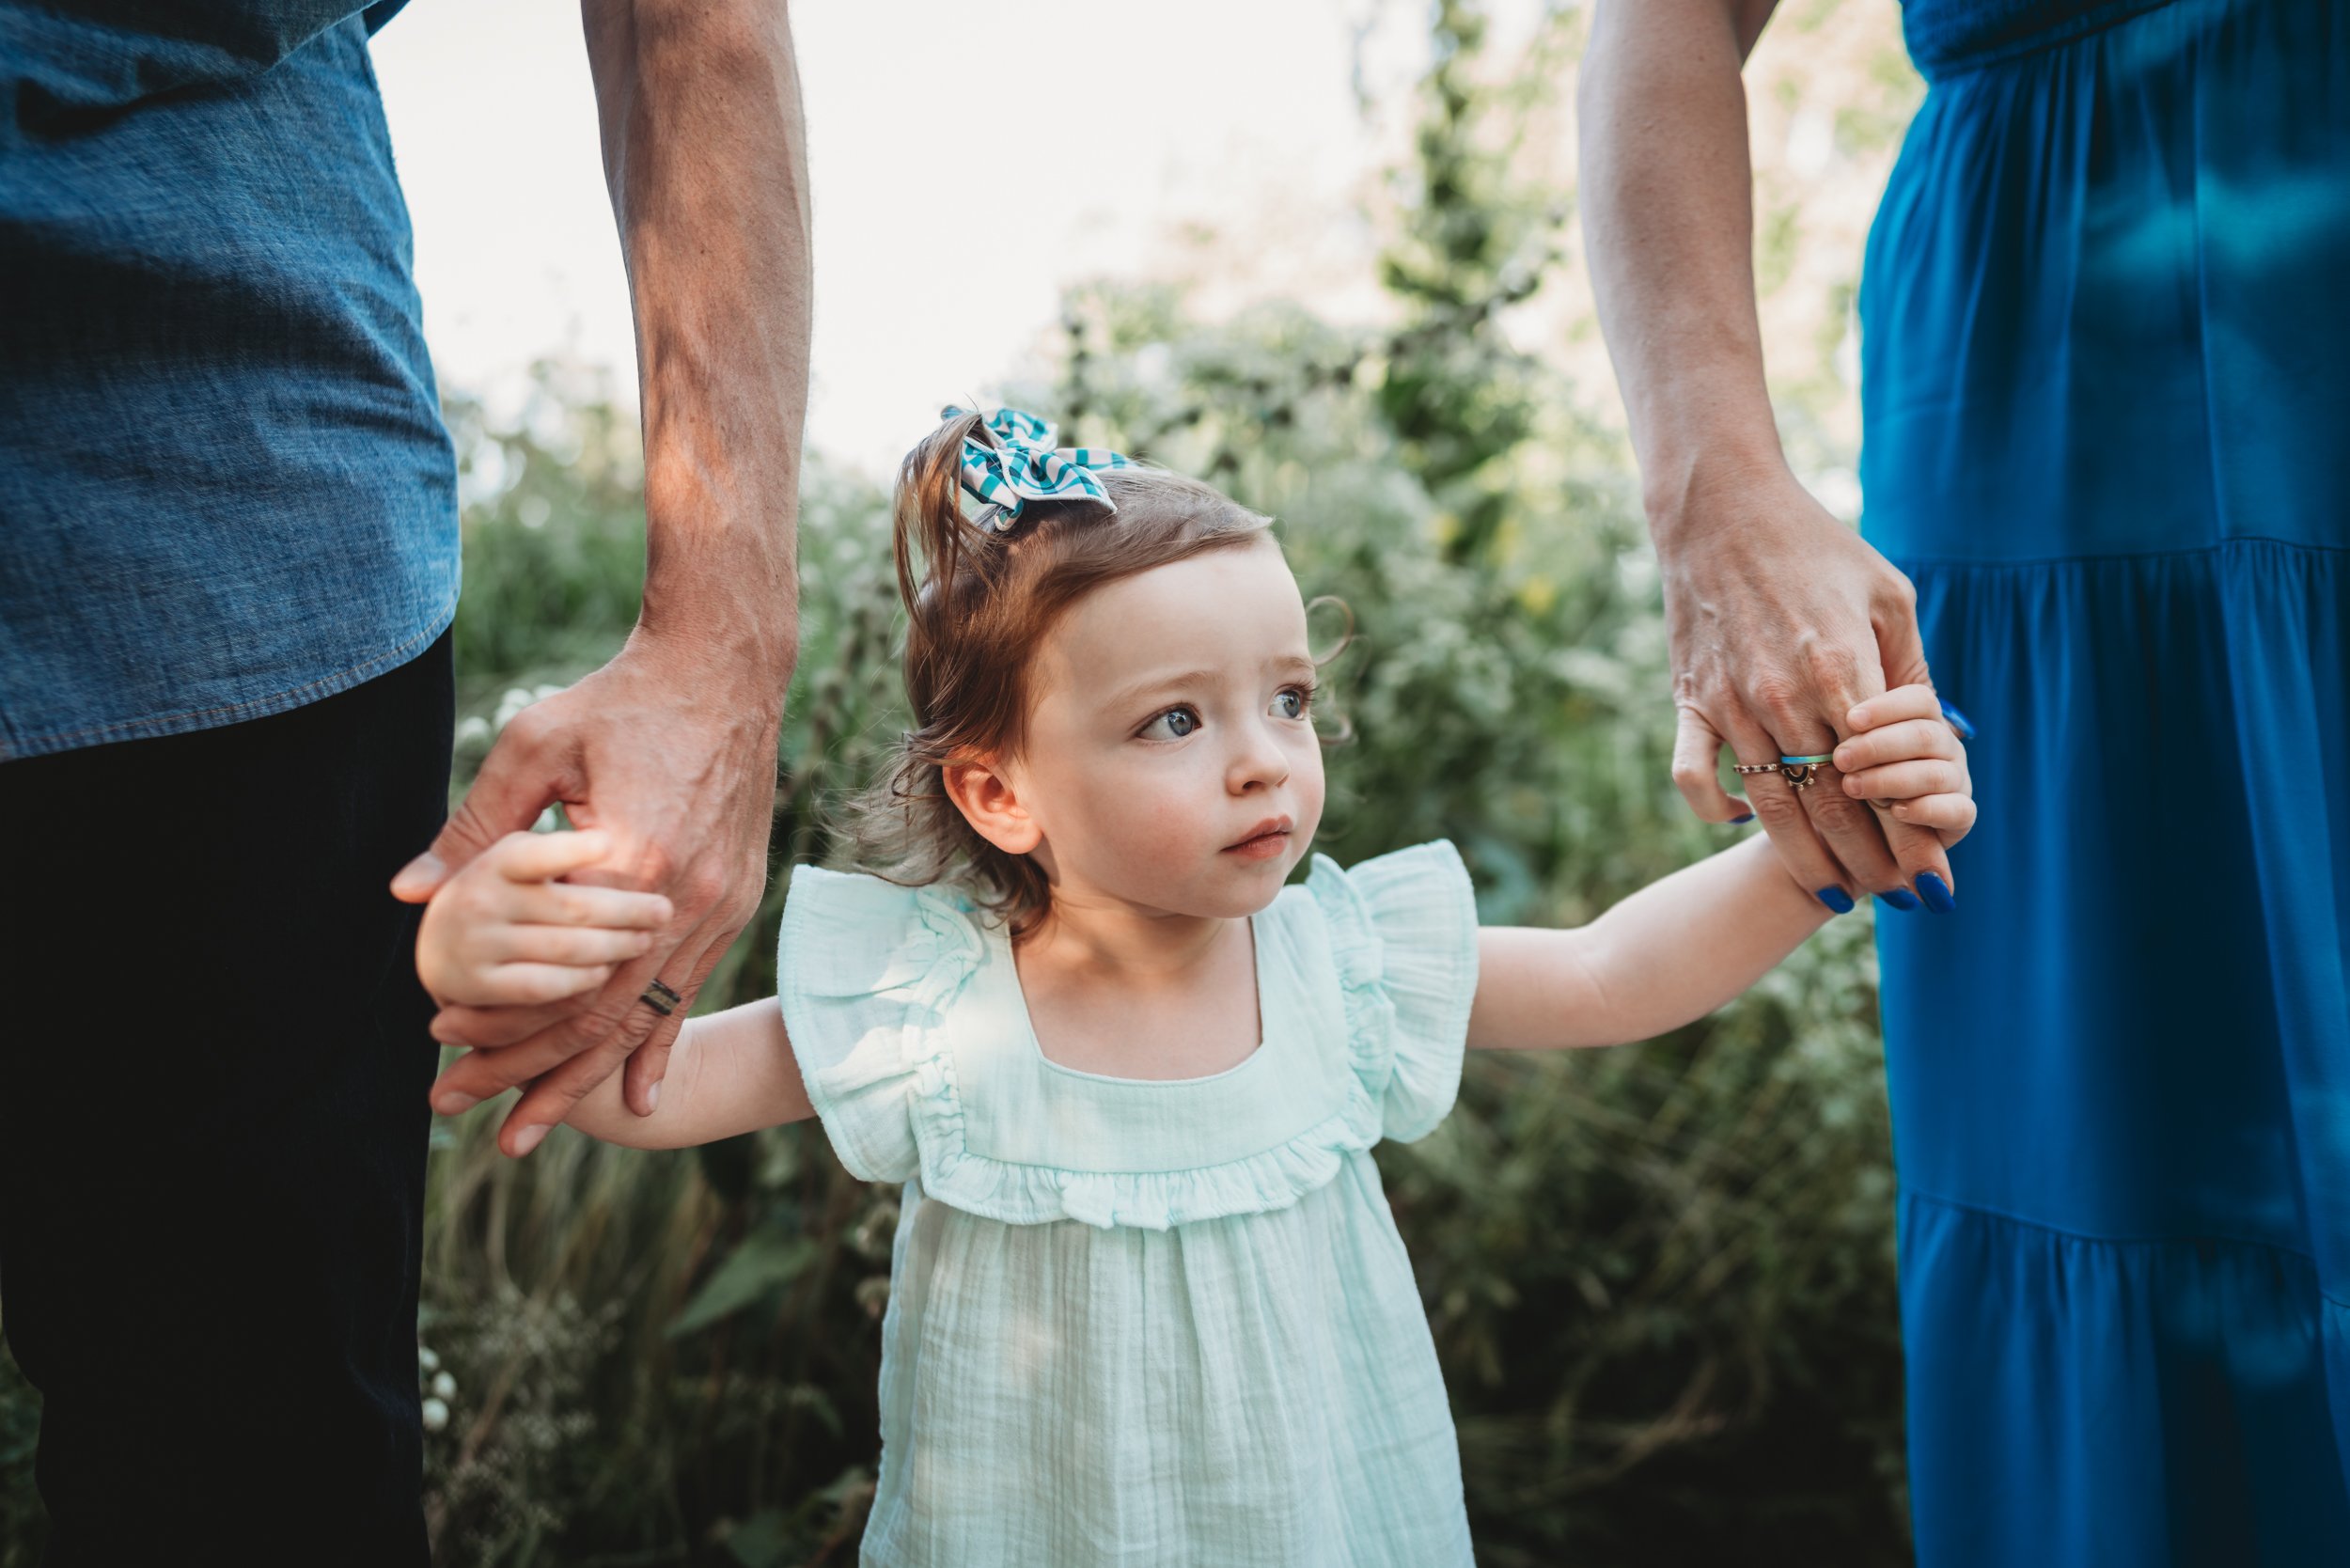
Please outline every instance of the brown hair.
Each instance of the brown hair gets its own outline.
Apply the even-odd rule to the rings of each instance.
[[[1032,654],[1058,617],[1088,592],[1143,571],[1261,538],[1271,523],[1198,480],[1142,466],[1094,471],[1117,510],[1073,501],[1027,501],[1009,532],[986,533],[964,518],[959,483],[964,438],[995,443],[979,416],[966,413],[946,420],[904,459],[896,489],[894,543],[899,586],[908,615],[902,674],[915,722],[883,777],[857,801],[851,818],[857,859],[870,870],[905,886],[954,881],[1021,935],[1032,929],[1050,902],[1044,873],[1030,856],[1009,855],[980,837],[945,792],[941,768],[951,761],[1016,755],[1025,742]]]

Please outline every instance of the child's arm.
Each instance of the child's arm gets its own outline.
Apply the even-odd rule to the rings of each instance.
[[[603,1141],[637,1148],[675,1148],[705,1143],[761,1128],[807,1119],[813,1113],[776,1000],[770,997],[688,1021],[677,1042],[653,1112],[640,1117],[624,1104],[619,1074],[608,1076],[577,1104],[566,1123]]]
[[[609,849],[601,831],[508,835],[442,885],[429,902],[417,942],[418,973],[436,1000],[480,1008],[537,1005],[600,985],[619,964],[644,950],[652,933],[671,918],[670,902],[656,894],[563,883],[562,875],[596,864]],[[776,1001],[771,998],[687,1022],[650,1115],[637,1116],[622,1101],[620,1075],[609,1075],[566,1118],[569,1123],[606,1141],[642,1148],[684,1147],[812,1115]]]
[[[1480,933],[1478,985],[1466,1042],[1472,1049],[1530,1049],[1617,1044],[1650,1039],[1707,1014],[1744,991],[1833,915],[1787,873],[1765,839],[1758,836],[1640,889],[1586,926],[1571,930],[1489,928]]]
[[[1794,881],[1762,838],[1755,838],[1640,889],[1587,926],[1570,931],[1497,927],[1480,932],[1479,982],[1469,1025],[1470,1048],[1524,1049],[1614,1044],[1650,1039],[1703,1016],[1745,990],[1832,916],[1815,895]],[[1953,844],[1972,826],[1975,814],[1962,745],[1940,717],[1931,689],[1915,685],[1888,693],[1854,712],[1869,731],[1840,746],[1838,760],[1854,767],[1841,787],[1864,799],[1908,797],[1893,808],[1905,819],[1937,828]]]

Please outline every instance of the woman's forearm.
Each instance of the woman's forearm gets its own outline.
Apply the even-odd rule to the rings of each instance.
[[[1774,0],[1608,0],[1598,8],[1579,86],[1580,192],[1585,237],[1603,331],[1622,388],[1659,550],[1672,550],[1693,495],[1784,467],[1764,379],[1753,281],[1751,176],[1741,67],[1769,14]]]

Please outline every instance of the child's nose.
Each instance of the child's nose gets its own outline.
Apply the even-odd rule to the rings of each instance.
[[[1261,725],[1246,729],[1243,747],[1233,759],[1230,776],[1231,787],[1235,792],[1244,792],[1253,788],[1273,788],[1286,782],[1290,770],[1286,753],[1274,735]]]

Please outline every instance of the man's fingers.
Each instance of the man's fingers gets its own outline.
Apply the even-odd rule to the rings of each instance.
[[[407,902],[424,902],[446,877],[509,833],[527,829],[548,806],[576,788],[575,770],[564,755],[542,745],[543,721],[535,721],[527,708],[509,722],[491,750],[474,782],[427,851],[396,874],[392,886],[394,896]]]
[[[501,1132],[500,1146],[518,1155],[537,1147],[545,1128],[565,1120],[580,1099],[603,1082],[618,1067],[627,1073],[650,1054],[662,1072],[700,983],[724,951],[710,952],[711,941],[704,935],[702,949],[686,962],[682,947],[665,967],[674,974],[682,969],[687,978],[667,981],[682,998],[666,1016],[640,1003],[624,1018],[607,1040],[578,1053],[531,1084],[509,1114]],[[656,1102],[660,1073],[653,1072],[639,1092],[627,1094],[627,1103],[637,1115],[650,1115]],[[635,1081],[623,1077],[624,1092]]]
[[[1684,703],[1680,706],[1671,767],[1672,779],[1693,812],[1705,821],[1718,823],[1744,820],[1751,815],[1747,804],[1727,792],[1719,783],[1719,755],[1725,742],[1696,707]]]
[[[596,1029],[596,1040],[612,1038],[617,1020],[597,1017],[584,1027],[582,1021],[591,1014],[569,1013],[527,1037],[496,1047],[472,1050],[448,1066],[429,1092],[432,1107],[442,1115],[456,1115],[504,1090],[529,1083],[593,1047],[593,1040],[582,1044],[587,1028]]]
[[[655,1109],[675,1043],[699,990],[724,956],[735,933],[729,932],[708,942],[688,971],[689,980],[670,982],[682,996],[673,1017],[662,1020],[631,1055],[624,1068],[624,1102],[639,1115],[650,1115]]]
[[[566,1120],[578,1102],[603,1081],[621,1061],[622,1048],[614,1043],[594,1047],[572,1056],[532,1083],[508,1115],[497,1137],[500,1149],[512,1158],[523,1158],[540,1145],[549,1129]]]
[[[541,1077],[575,1057],[610,1049],[609,1062],[616,1064],[646,1038],[661,1016],[638,1000],[652,980],[675,961],[676,948],[658,948],[616,968],[589,1005],[552,1018],[533,1032],[488,1049],[477,1050],[451,1066],[432,1090],[432,1105],[443,1114],[454,1114],[504,1090]],[[590,1088],[610,1071],[608,1066],[586,1086]]]
[[[573,1007],[560,1004],[529,1007],[514,1006],[481,1008],[459,1004],[445,1006],[434,1017],[428,1028],[434,1039],[444,1044],[472,1049],[507,1046],[536,1035],[574,1011]]]

